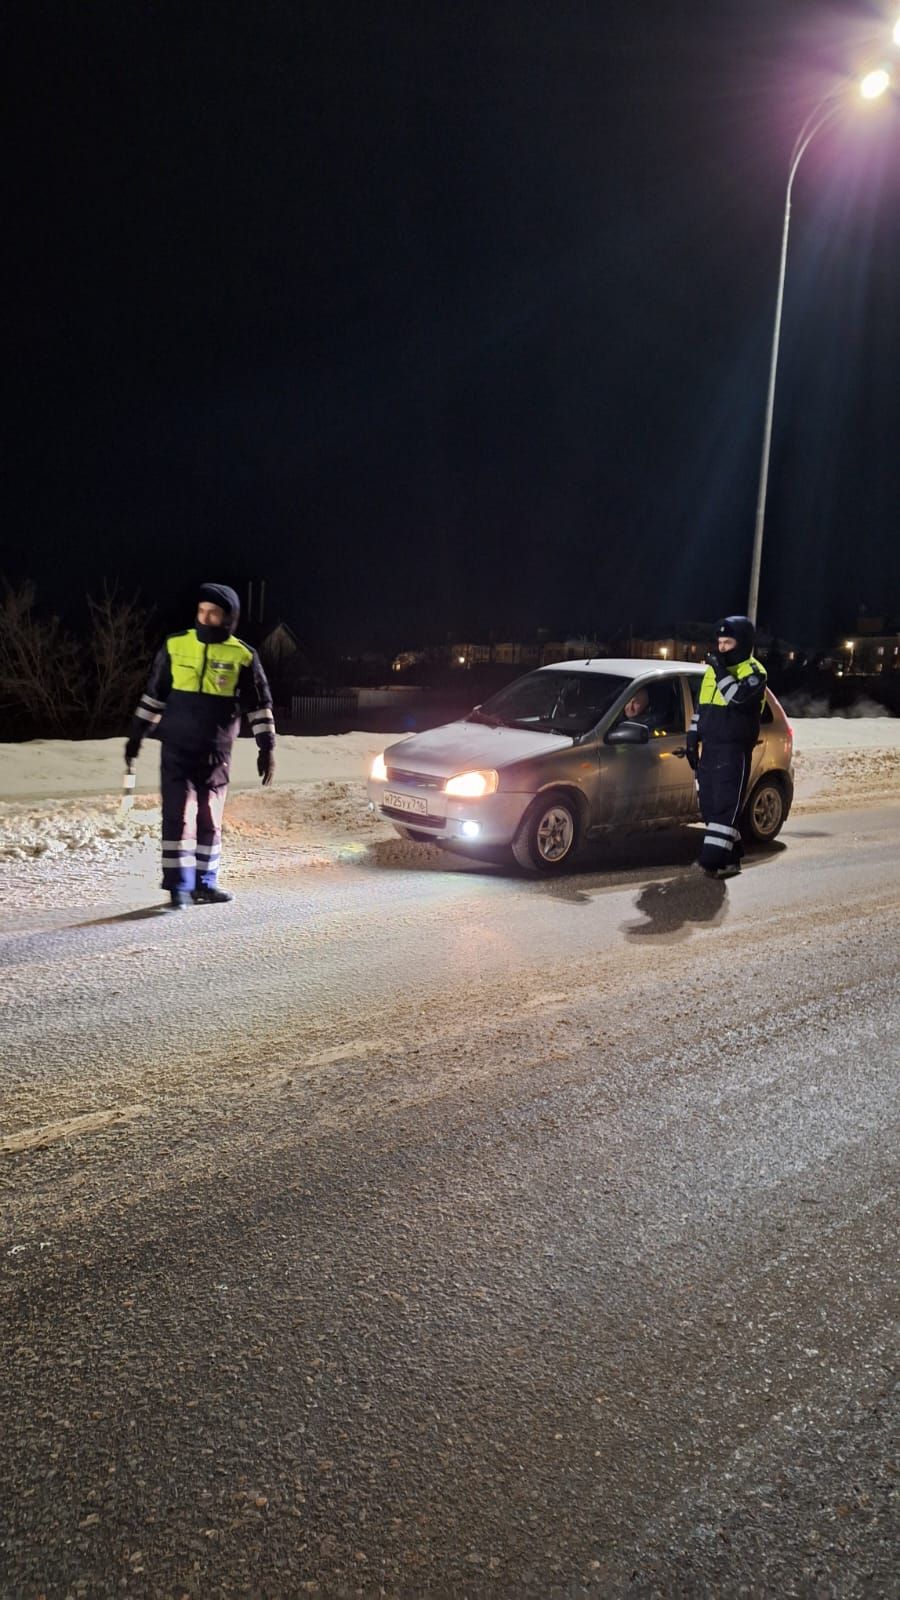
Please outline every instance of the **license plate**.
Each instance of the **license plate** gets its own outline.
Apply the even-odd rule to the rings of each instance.
[[[427,804],[426,799],[387,791],[383,795],[383,805],[406,812],[421,815],[427,814]]]

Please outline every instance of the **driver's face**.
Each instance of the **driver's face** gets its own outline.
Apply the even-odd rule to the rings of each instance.
[[[645,692],[638,692],[629,701],[625,707],[625,715],[626,719],[630,720],[640,716],[646,711],[648,703],[648,698]]]

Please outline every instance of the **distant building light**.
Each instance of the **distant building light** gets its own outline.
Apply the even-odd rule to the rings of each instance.
[[[465,665],[465,656],[461,655],[457,658],[459,665]]]
[[[668,655],[668,648],[664,646],[660,648],[659,653],[661,658],[666,659]]]

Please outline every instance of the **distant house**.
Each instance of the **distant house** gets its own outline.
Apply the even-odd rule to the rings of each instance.
[[[423,662],[426,658],[426,652],[422,650],[407,650],[401,652],[392,659],[391,670],[395,673],[401,673],[412,669]]]
[[[476,665],[488,663],[491,659],[491,646],[474,643],[452,643],[449,648],[449,658],[452,666],[468,669]]]
[[[900,633],[868,633],[857,636],[844,638],[829,651],[829,658],[833,663],[838,675],[843,676],[857,675],[872,676],[900,671]]]
[[[534,644],[526,644],[510,641],[494,644],[491,648],[491,660],[495,663],[507,665],[537,666],[540,655],[539,645]]]
[[[259,645],[259,653],[271,664],[283,665],[299,653],[299,643],[290,626],[279,620],[262,638]]]
[[[628,654],[638,659],[676,660],[702,664],[713,644],[711,625],[688,623],[680,625],[670,634],[647,637],[631,637],[628,641]],[[760,631],[754,653],[764,662],[769,655],[778,654],[783,661],[793,663],[798,655],[797,648],[787,641]]]
[[[562,662],[591,659],[607,654],[606,648],[598,639],[580,636],[560,641],[544,641],[540,651],[541,665],[550,665]]]

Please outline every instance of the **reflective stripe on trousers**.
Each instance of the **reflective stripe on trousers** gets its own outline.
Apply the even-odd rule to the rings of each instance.
[[[750,754],[741,746],[724,745],[703,749],[697,776],[700,808],[706,829],[698,860],[703,867],[719,868],[738,861],[743,853],[738,823],[750,768]]]
[[[162,887],[167,890],[192,891],[196,886],[215,887],[220,857],[221,829],[228,785],[230,756],[219,752],[187,752],[164,743],[161,752],[162,836]]]

